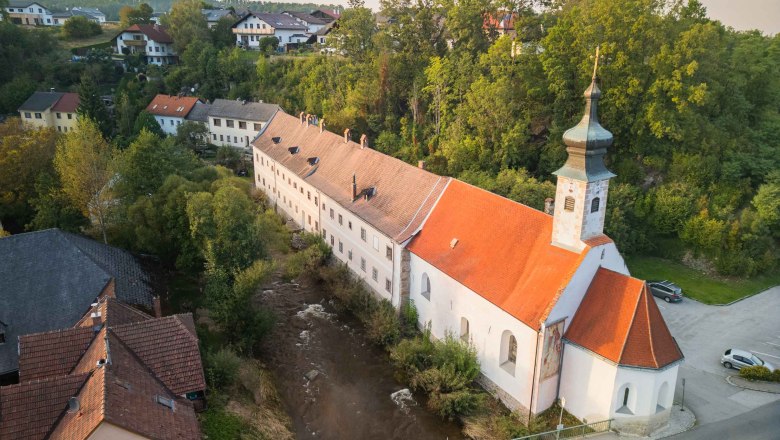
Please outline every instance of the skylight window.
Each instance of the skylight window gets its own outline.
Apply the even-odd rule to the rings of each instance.
[[[294,154],[292,155],[299,153],[300,149],[298,146],[296,146],[288,148],[288,151],[291,153],[289,154]]]
[[[316,165],[319,161],[319,157],[311,157],[307,159],[308,164],[311,166]]]
[[[279,144],[281,141],[281,137],[273,137],[272,140],[274,143],[275,144]]]
[[[173,410],[175,405],[174,400],[163,396],[157,395],[155,398],[156,402]]]

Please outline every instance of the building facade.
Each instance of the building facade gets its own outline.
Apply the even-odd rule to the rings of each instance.
[[[283,14],[257,13],[251,12],[234,24],[232,29],[233,33],[236,37],[236,43],[238,46],[250,49],[259,49],[261,39],[268,37],[275,37],[278,41],[278,49],[283,50],[290,44],[295,44],[306,43],[310,35],[307,30],[307,26],[300,22],[290,15]]]
[[[15,24],[41,26],[50,26],[54,24],[52,12],[39,3],[21,0],[9,0],[8,5],[4,8],[10,21]]]
[[[421,326],[428,326],[436,339],[455,334],[475,347],[481,364],[480,383],[512,409],[527,417],[539,414],[565,396],[567,409],[577,417],[591,421],[614,419],[614,426],[627,434],[648,435],[668,422],[678,367],[684,358],[643,281],[632,278],[615,244],[603,232],[608,186],[613,174],[604,166],[604,158],[613,136],[598,123],[597,106],[600,95],[595,76],[585,95],[587,108],[581,122],[564,134],[569,159],[557,172],[557,194],[548,212],[542,212],[453,179],[411,172],[420,169],[402,162],[397,169],[391,159],[368,148],[363,138],[359,144],[323,130],[323,123],[302,113],[298,119],[279,111],[254,142],[255,182],[285,216],[305,230],[320,233],[340,259],[379,296],[390,300],[396,307],[409,300],[417,306]],[[374,175],[393,175],[393,184],[375,185]],[[402,220],[403,232],[382,226],[393,220]],[[414,210],[414,214],[400,219],[397,210]],[[381,259],[383,245],[387,262]]]
[[[279,108],[277,105],[258,102],[250,102],[242,100],[235,100],[215,99],[208,109],[207,117],[209,130],[210,142],[220,146],[229,146],[249,150],[251,142]]]
[[[77,117],[77,109],[80,101],[78,93],[68,93],[49,91],[51,92],[34,92],[18,109],[22,121],[36,127],[49,127],[56,128],[58,132],[66,133],[72,130],[76,127]]]
[[[158,94],[147,107],[146,111],[153,115],[163,131],[165,133],[169,135],[175,135],[179,127],[194,108],[196,104],[200,102],[198,98],[194,97],[172,96],[168,95]]]
[[[164,26],[153,24],[137,24],[131,26],[120,33],[115,39],[115,43],[114,47],[117,54],[122,54],[126,55],[135,54],[142,54],[144,60],[147,64],[162,65],[177,64],[178,57],[173,46],[173,40],[167,32]]]

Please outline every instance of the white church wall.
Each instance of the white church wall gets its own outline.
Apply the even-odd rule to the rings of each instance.
[[[617,373],[617,366],[571,343],[565,343],[564,348],[564,353],[559,396],[564,397],[566,401],[565,408],[572,414],[581,420],[592,422],[611,419],[613,395]]]
[[[572,319],[597,271],[601,264],[601,253],[590,249],[582,260],[579,266],[548,316],[546,322],[547,326],[562,319],[566,319],[564,331],[568,329]]]
[[[668,368],[659,370],[618,367],[612,399],[612,416],[614,420],[614,426],[622,433],[646,436],[665,426],[668,422],[672,405],[678,369],[678,363]],[[625,393],[627,387],[629,391],[627,400]]]
[[[432,334],[437,338],[443,338],[448,330],[460,337],[462,325],[461,317],[468,320],[469,339],[475,346],[483,375],[503,392],[497,393],[507,406],[513,409],[527,410],[530,404],[535,354],[537,347],[537,332],[469,289],[415,255],[411,253],[410,298],[417,308],[421,325],[430,325]],[[506,362],[508,337],[510,333],[516,338],[517,344],[516,360],[513,369],[511,364]],[[426,274],[430,283],[430,294],[423,295],[423,274]]]

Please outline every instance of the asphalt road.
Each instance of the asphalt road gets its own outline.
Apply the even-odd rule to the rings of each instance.
[[[731,439],[750,440],[771,440],[780,438],[780,400],[773,403],[735,417],[717,422],[699,426],[690,431],[667,438],[673,439],[696,440]]]
[[[727,348],[738,348],[750,351],[775,365],[780,364],[780,287],[776,287],[730,306],[708,306],[689,299],[677,304],[668,304],[656,298],[657,303],[671,331],[681,348],[686,358],[679,371],[674,401],[679,402],[683,393],[682,379],[685,379],[685,406],[691,409],[697,417],[697,425],[713,424],[743,414],[780,400],[780,395],[740,389],[729,384],[724,379],[729,375],[737,374],[737,370],[729,370],[720,365],[720,357]],[[774,438],[780,440],[780,430]],[[774,417],[780,419],[780,411]]]

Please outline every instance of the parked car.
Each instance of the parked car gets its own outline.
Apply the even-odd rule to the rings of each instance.
[[[664,280],[665,281],[650,281],[647,283],[653,295],[664,300],[668,303],[682,301],[683,296],[681,288],[672,282]]]
[[[727,349],[720,360],[723,366],[730,369],[734,368],[738,370],[744,367],[755,366],[766,366],[770,371],[774,371],[775,367],[771,364],[761,359],[755,355],[747,351],[736,349]]]

